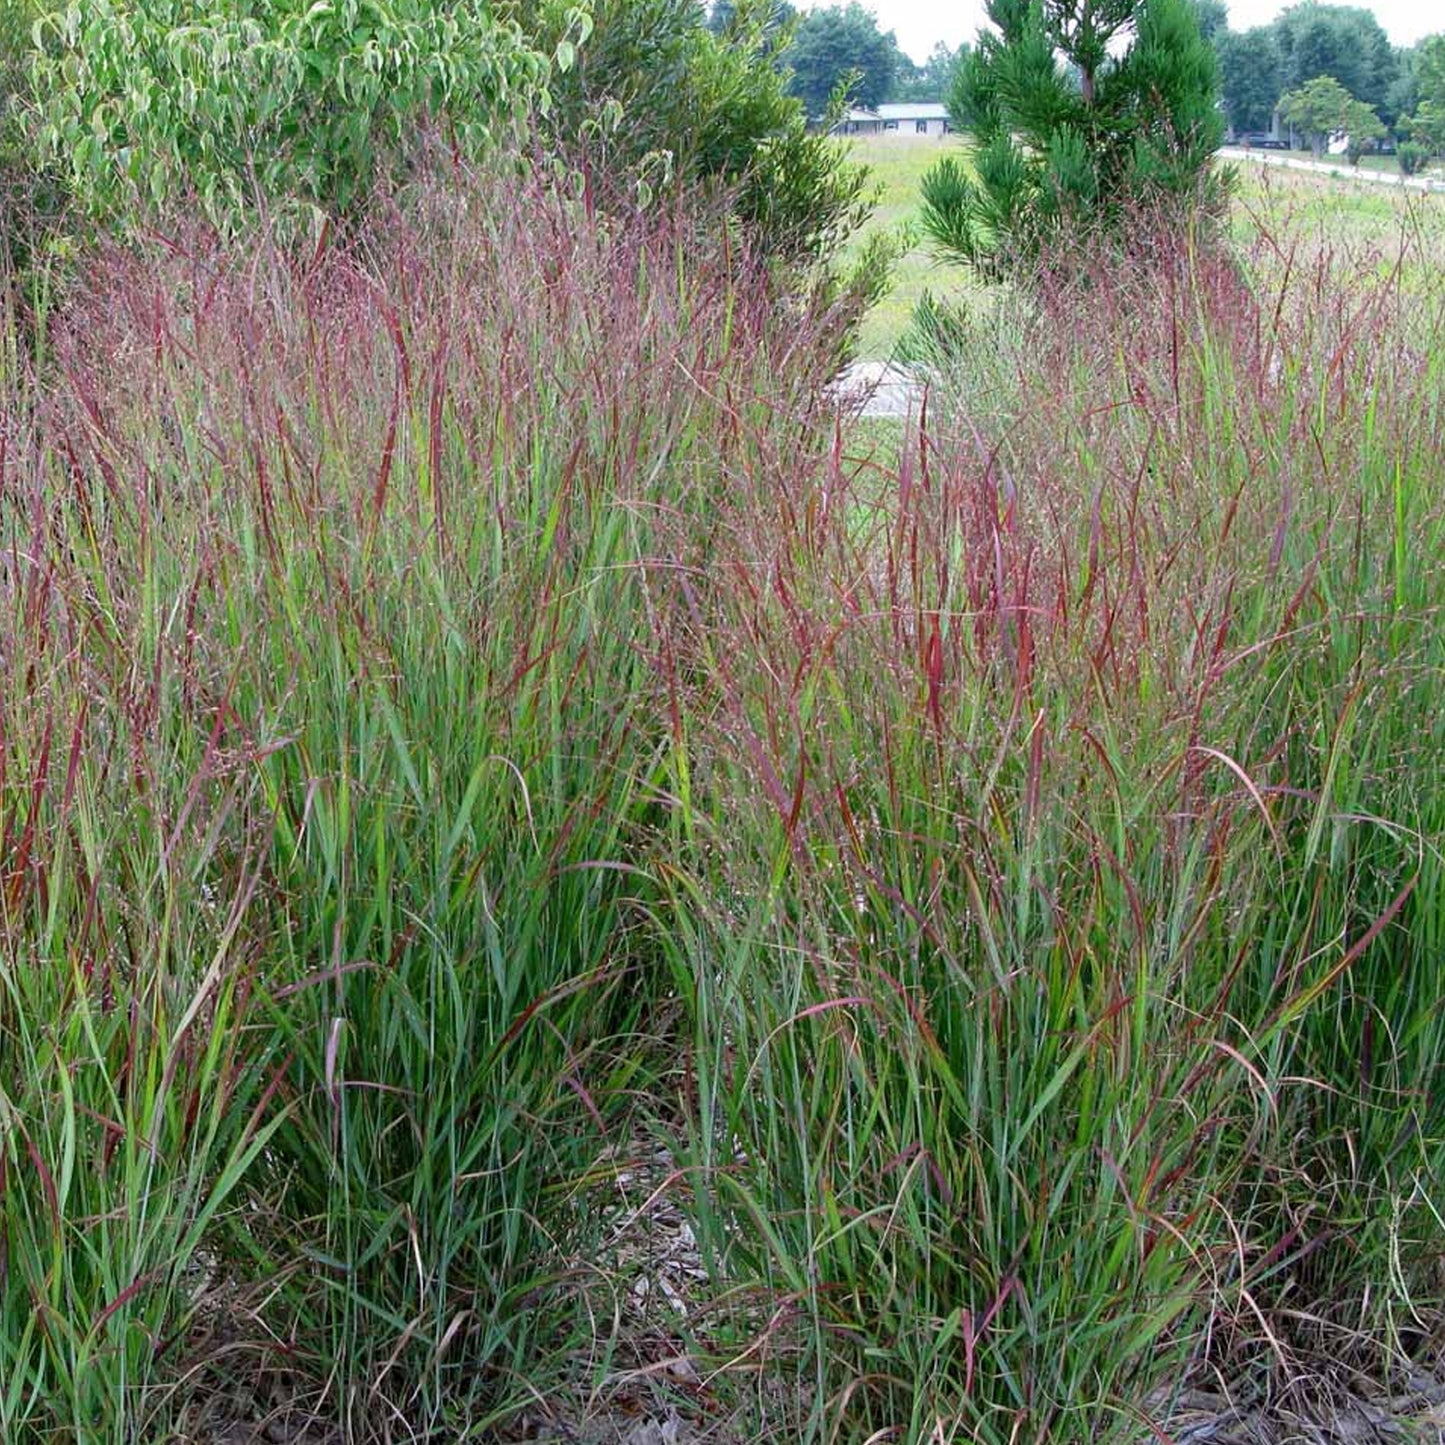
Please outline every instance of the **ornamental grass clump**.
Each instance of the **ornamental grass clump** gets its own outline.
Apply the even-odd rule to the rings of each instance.
[[[847,317],[796,311],[780,325],[767,268],[688,207],[606,224],[548,184],[475,176],[431,190],[348,246],[293,254],[185,228],[89,259],[53,327],[53,369],[7,388],[0,427],[0,720],[0,1383],[0,1434],[8,1441],[161,1439],[216,1369],[257,1377],[284,1364],[300,1381],[295,1400],[352,1439],[455,1439],[533,1398],[591,1327],[580,1303],[597,1220],[581,1186],[621,1143],[672,1047],[656,1011],[672,983],[657,954],[655,840],[674,731],[658,675],[660,527],[685,526],[703,564],[721,489],[763,468],[762,433],[806,443],[824,364]],[[203,1332],[228,1343],[219,1363],[193,1353]]]
[[[790,1427],[827,1439],[1132,1440],[1169,1429],[1174,1403],[1191,1383],[1280,1381],[1311,1370],[1388,1380],[1429,1365],[1444,1250],[1445,1024],[1441,1003],[1441,677],[1445,677],[1440,338],[1445,295],[1408,249],[1400,266],[1301,257],[1271,236],[1243,264],[1160,245],[1148,270],[1093,275],[1087,308],[1050,306],[1046,276],[1022,335],[1010,404],[987,416],[923,412],[889,475],[847,452],[734,499],[728,556],[685,587],[696,749],[709,761],[690,778],[697,843],[668,948],[695,1006],[690,1160],[700,1229],[719,1274],[754,1285],[740,1352],[801,1379]]]
[[[457,1440],[561,1423],[654,1388],[699,1428],[723,1407],[744,1438],[1009,1442],[1181,1438],[1184,1393],[1210,1380],[1262,1400],[1292,1375],[1371,1377],[1385,1390],[1437,1367],[1445,1142],[1441,752],[1445,298],[1416,228],[1393,260],[1262,237],[1234,257],[1162,237],[1136,270],[1105,246],[1082,286],[1047,258],[975,369],[938,386],[897,434],[840,419],[826,389],[855,307],[785,283],[713,200],[603,214],[584,185],[460,167],[296,251],[181,226],[81,258],[40,350],[11,345],[0,381],[0,1438],[126,1442],[316,1424],[344,1441]],[[638,1307],[663,1203],[687,1252],[661,1314]],[[231,1385],[269,1398],[285,1372],[281,1402],[238,1419]]]

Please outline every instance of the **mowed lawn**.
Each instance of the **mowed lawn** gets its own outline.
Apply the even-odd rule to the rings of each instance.
[[[955,290],[968,283],[959,270],[940,263],[923,237],[920,222],[922,180],[927,171],[944,156],[966,154],[967,142],[957,136],[940,139],[921,137],[858,137],[847,142],[855,159],[869,168],[877,196],[874,214],[853,244],[854,251],[870,236],[882,231],[902,236],[907,245],[896,266],[892,287],[866,319],[860,339],[860,356],[872,360],[888,360],[905,330],[914,307],[926,290]]]

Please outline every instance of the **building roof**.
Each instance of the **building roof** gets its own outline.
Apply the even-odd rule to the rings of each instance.
[[[871,122],[880,120],[880,112],[860,107],[854,107],[847,110],[841,118],[842,122],[855,123]]]
[[[878,106],[878,117],[886,121],[894,120],[901,121],[936,120],[943,121],[948,119],[948,111],[946,106],[940,102],[927,103],[885,103]]]

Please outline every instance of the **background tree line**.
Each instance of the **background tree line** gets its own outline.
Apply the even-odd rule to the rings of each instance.
[[[1352,157],[1392,132],[1405,146],[1405,166],[1445,150],[1445,33],[1410,48],[1394,46],[1370,8],[1306,0],[1285,10],[1271,24],[1240,31],[1230,29],[1226,0],[1192,0],[1201,33],[1215,51],[1225,117],[1234,134],[1270,131],[1277,113],[1319,149],[1329,133],[1349,131]],[[871,108],[888,101],[949,100],[967,45],[955,51],[940,41],[921,65],[902,52],[892,31],[882,31],[875,15],[856,0],[802,11],[788,0],[711,0],[707,24],[723,40],[745,20],[761,16],[774,37],[776,64],[788,75],[787,86],[811,117],[821,115],[839,87],[850,80],[850,102]]]
[[[1410,48],[1394,46],[1371,10],[1359,6],[1329,5],[1310,0],[1286,9],[1271,24],[1242,31],[1229,30],[1225,0],[1196,0],[1203,30],[1213,43],[1218,59],[1223,102],[1230,127],[1237,133],[1268,131],[1277,111],[1318,146],[1324,134],[1340,130],[1382,139],[1387,129],[1431,155],[1445,149],[1445,34],[1433,36]]]
[[[731,32],[741,19],[761,9],[778,40],[777,62],[789,73],[789,91],[802,102],[810,116],[821,116],[839,85],[853,78],[848,94],[851,103],[871,108],[889,101],[946,101],[960,53],[939,41],[921,65],[900,49],[894,31],[882,31],[876,16],[857,2],[799,11],[789,0],[713,0],[708,17],[709,29],[722,38]]]

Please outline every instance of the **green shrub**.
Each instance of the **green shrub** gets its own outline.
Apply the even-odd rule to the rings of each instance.
[[[58,223],[64,192],[53,169],[44,165],[32,145],[25,125],[30,88],[31,31],[37,10],[32,0],[0,0],[0,271],[24,271]]]
[[[1400,144],[1396,153],[1399,166],[1403,175],[1410,176],[1420,174],[1426,169],[1431,159],[1431,153],[1427,146],[1412,141]]]
[[[787,92],[787,73],[776,64],[779,41],[771,4],[740,6],[723,34],[711,33],[693,0],[598,0],[594,7],[595,29],[574,70],[557,81],[549,129],[552,140],[566,151],[603,163],[604,179],[655,189],[660,179],[675,185],[698,182],[733,189],[733,210],[753,240],[771,254],[793,260],[826,259],[864,218],[865,171],[849,163],[841,145],[826,136],[809,132],[801,104]]]
[[[350,213],[378,183],[401,176],[420,121],[441,122],[459,151],[474,155],[500,130],[544,97],[549,64],[512,23],[494,18],[485,0],[440,7],[414,0],[384,6],[365,0],[309,5],[300,0],[221,0],[200,19],[184,0],[131,5],[121,0],[74,0],[45,23],[36,81],[44,100],[42,142],[63,163],[80,203],[102,218],[133,213],[138,203],[160,206],[182,193],[195,192],[210,220],[232,229],[258,211]],[[574,36],[586,31],[585,12],[577,7],[565,17]]]

